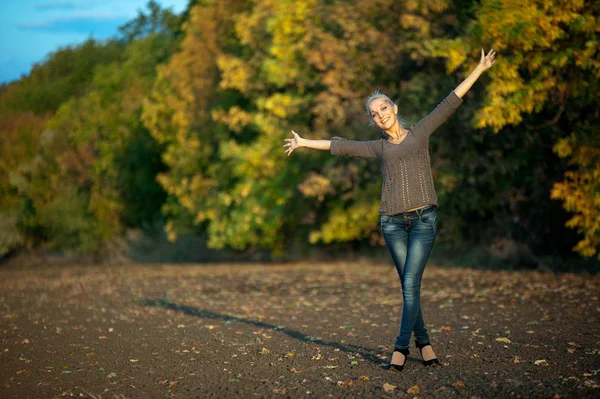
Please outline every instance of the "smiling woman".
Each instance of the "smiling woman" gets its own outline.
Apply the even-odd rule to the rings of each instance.
[[[371,118],[370,125],[376,125],[381,128],[383,137],[386,138],[385,130],[391,128],[394,124],[398,123],[402,128],[406,129],[408,126],[404,120],[398,115],[398,106],[386,95],[377,90],[366,100],[366,112]],[[370,107],[373,102],[373,108]]]
[[[304,147],[329,151],[334,155],[349,156],[378,159],[381,166],[382,183],[380,213],[382,233],[397,270],[401,282],[403,295],[403,307],[400,331],[396,339],[389,370],[402,371],[409,352],[410,337],[414,333],[417,348],[421,351],[424,366],[433,365],[439,362],[432,348],[420,306],[420,287],[425,266],[436,237],[438,220],[436,211],[438,203],[433,181],[429,151],[429,136],[449,118],[462,103],[462,98],[482,73],[494,64],[495,51],[491,50],[486,56],[482,48],[480,62],[473,72],[444,99],[432,112],[415,124],[404,127],[398,115],[398,105],[393,103],[386,95],[375,91],[367,100],[366,109],[372,123],[382,130],[383,139],[367,141],[333,140],[305,140],[292,130],[293,137],[285,140],[285,152],[289,155],[297,148]]]

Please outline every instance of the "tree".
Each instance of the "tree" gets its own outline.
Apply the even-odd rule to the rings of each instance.
[[[162,71],[144,113],[144,120],[156,138],[167,145],[164,158],[169,168],[159,179],[171,196],[165,209],[171,220],[170,233],[182,232],[194,225],[207,230],[210,245],[217,248],[228,246],[238,249],[263,246],[281,252],[292,235],[317,242],[349,241],[377,235],[377,203],[370,196],[376,197],[378,188],[369,177],[379,176],[376,165],[358,162],[365,172],[343,159],[332,159],[316,153],[307,158],[286,159],[279,145],[292,127],[309,126],[314,137],[328,137],[342,132],[347,138],[364,137],[363,99],[373,89],[373,82],[390,84],[400,68],[408,68],[417,61],[402,62],[399,53],[405,46],[398,45],[398,51],[390,51],[398,37],[396,21],[404,13],[413,16],[404,22],[413,30],[406,36],[416,40],[431,36],[437,15],[447,12],[447,4],[420,5],[412,2],[404,8],[395,6],[389,1],[320,2],[292,1],[262,1],[236,7],[233,2],[223,5],[201,5],[193,8],[181,50]],[[348,218],[365,210],[370,217]],[[308,204],[302,196],[318,198]],[[218,30],[212,25],[220,22]]]
[[[475,13],[476,17],[467,28],[470,40],[435,40],[429,43],[432,54],[448,58],[448,69],[452,70],[464,60],[466,55],[482,43],[490,43],[503,60],[490,71],[490,81],[487,87],[484,106],[475,115],[476,127],[492,129],[496,132],[520,130],[553,136],[555,151],[561,158],[569,158],[570,169],[565,172],[563,181],[555,183],[552,189],[552,198],[563,200],[564,209],[574,213],[567,226],[578,230],[584,237],[574,248],[584,256],[594,256],[600,243],[598,225],[600,218],[600,203],[598,199],[598,173],[600,159],[596,150],[598,143],[598,120],[600,105],[598,98],[600,71],[600,60],[597,54],[597,18],[600,8],[597,2],[572,0],[551,3],[531,0],[523,2],[489,0],[481,2]]]
[[[145,29],[142,23],[136,24],[144,32],[157,31],[143,38],[139,33],[123,50],[118,61],[105,65],[99,65],[87,72],[91,77],[82,93],[74,91],[69,99],[65,101],[47,123],[34,159],[23,159],[19,169],[11,172],[11,183],[28,206],[22,217],[23,230],[53,248],[91,252],[98,250],[105,240],[122,234],[125,227],[150,227],[157,219],[165,194],[156,181],[156,175],[163,167],[159,154],[161,149],[142,124],[140,118],[143,96],[149,92],[155,77],[157,64],[167,60],[178,44],[177,36],[165,26]],[[173,13],[152,9],[153,16],[145,20],[147,24],[158,25],[172,23]],[[84,61],[88,52],[82,51],[80,62]],[[72,74],[64,78],[77,78]]]

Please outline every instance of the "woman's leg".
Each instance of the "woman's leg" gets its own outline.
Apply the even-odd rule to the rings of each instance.
[[[396,256],[393,255],[394,261],[398,260],[397,267],[401,281],[403,293],[403,309],[401,327],[395,345],[396,349],[405,349],[409,347],[411,333],[414,332],[417,343],[422,345],[430,342],[429,337],[422,314],[420,302],[420,285],[425,266],[435,240],[437,225],[437,216],[434,211],[424,215],[420,219],[405,221],[407,237],[405,246],[394,244]]]
[[[407,257],[402,277],[403,297],[404,302],[402,319],[400,333],[396,341],[396,345],[400,347],[405,345],[408,346],[411,332],[414,332],[416,342],[420,345],[430,343],[428,332],[422,314],[420,299],[420,291],[422,278],[427,261],[435,240],[435,232],[431,227],[421,224],[418,220],[413,223],[409,235]]]
[[[408,251],[408,242],[409,234],[406,222],[400,219],[383,216],[381,219],[381,226],[384,239],[393,261],[396,267],[401,282]],[[403,364],[405,356],[398,352],[394,352],[391,363],[398,364]],[[395,349],[399,349],[404,351],[408,350],[408,344],[402,347],[395,345]]]

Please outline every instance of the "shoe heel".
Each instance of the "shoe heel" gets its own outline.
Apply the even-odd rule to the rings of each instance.
[[[409,353],[410,353],[408,349],[399,350],[398,348],[398,350],[394,350],[394,352],[398,352],[402,353],[405,357],[404,362],[401,364],[394,364],[390,362],[385,368],[391,371],[398,371],[398,372],[403,370],[408,358]]]
[[[439,361],[437,358],[433,358],[433,359],[426,360],[422,360],[422,364],[425,366],[437,365],[441,363]],[[417,348],[418,348],[421,355],[422,356],[423,356],[422,351],[423,348],[427,346],[431,346],[431,344],[416,344]]]

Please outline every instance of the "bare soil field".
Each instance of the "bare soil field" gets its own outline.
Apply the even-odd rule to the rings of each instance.
[[[65,397],[92,398],[415,398],[596,398],[600,397],[600,276],[522,271],[493,271],[427,266],[422,285],[422,310],[441,366],[424,367],[413,343],[404,372],[391,372],[382,367],[389,361],[402,314],[401,288],[393,266],[362,263],[316,264],[301,263],[280,265],[152,265],[16,268],[0,268],[0,398],[42,398]]]

